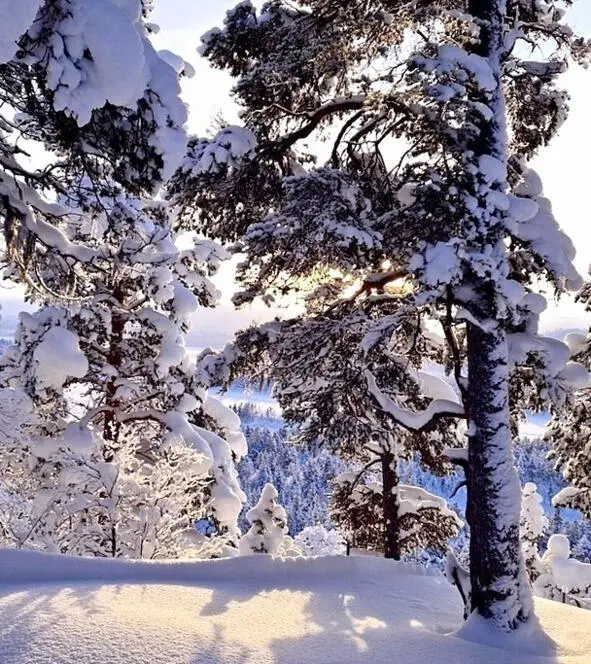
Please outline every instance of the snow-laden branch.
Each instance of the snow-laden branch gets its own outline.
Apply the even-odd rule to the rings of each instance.
[[[377,385],[374,375],[367,369],[365,375],[369,391],[383,411],[392,416],[398,424],[411,431],[422,431],[428,427],[437,420],[446,417],[461,418],[466,416],[462,404],[446,399],[434,399],[425,410],[416,412],[399,406],[388,396],[381,391]]]

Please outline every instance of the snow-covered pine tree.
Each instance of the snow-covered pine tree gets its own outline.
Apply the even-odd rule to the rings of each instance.
[[[553,504],[558,507],[567,507],[579,509],[587,519],[591,519],[591,452],[589,448],[589,441],[591,434],[591,396],[588,384],[573,396],[566,409],[562,409],[552,420],[545,436],[552,446],[549,456],[554,462],[556,470],[560,472],[569,485],[559,491],[553,499]],[[565,338],[573,358],[582,363],[587,369],[591,369],[591,338],[587,335],[572,333]],[[591,286],[586,284],[580,295],[580,299],[587,303],[587,308],[591,307]]]
[[[194,378],[194,364],[184,347],[190,319],[197,306],[213,306],[217,294],[207,277],[214,272],[223,253],[208,240],[179,251],[174,216],[153,197],[184,155],[186,109],[180,98],[179,75],[188,68],[176,57],[170,64],[151,46],[146,18],[149,4],[136,0],[121,4],[103,0],[93,3],[47,0],[10,4],[14,21],[2,26],[0,84],[9,114],[0,116],[0,201],[6,241],[7,277],[26,285],[28,298],[41,306],[36,313],[22,316],[15,343],[2,360],[2,383],[24,390],[32,401],[35,419],[14,453],[28,470],[27,480],[10,464],[6,480],[12,493],[21,491],[31,510],[22,516],[31,526],[16,532],[12,543],[93,555],[152,557],[178,553],[196,517],[210,515],[224,539],[236,546],[238,516],[243,498],[233,465],[246,448],[235,415],[206,393]],[[18,139],[27,139],[50,165],[39,171],[23,160]]]
[[[247,520],[251,525],[249,530],[244,534],[239,543],[239,550],[242,556],[261,553],[275,555],[279,552],[287,532],[287,516],[284,508],[277,502],[278,494],[273,484],[267,483],[263,488],[259,499],[256,505],[247,512]]]
[[[399,560],[404,554],[419,553],[427,550],[443,552],[448,548],[449,540],[457,535],[463,524],[455,512],[448,507],[445,499],[417,486],[398,484],[392,489],[393,500],[384,495],[385,482],[379,478],[365,477],[362,483],[357,472],[339,474],[334,483],[331,514],[333,521],[346,537],[348,545],[352,548],[383,553],[385,557]]]
[[[538,546],[540,540],[548,526],[548,520],[545,515],[542,505],[542,496],[537,492],[537,487],[534,483],[528,482],[522,487],[522,498],[520,532],[524,557],[527,570],[530,580],[533,584],[542,571]]]
[[[427,433],[409,432],[397,424],[387,412],[375,409],[374,398],[367,385],[364,370],[369,367],[384,385],[392,386],[385,391],[393,396],[404,389],[408,404],[419,409],[428,403],[429,397],[443,397],[460,409],[458,398],[449,384],[435,376],[416,371],[413,376],[400,361],[398,351],[409,346],[409,338],[391,339],[387,345],[380,339],[364,338],[368,323],[367,316],[357,315],[354,321],[346,315],[269,324],[256,329],[254,347],[266,335],[264,367],[256,363],[251,370],[272,382],[275,396],[287,421],[296,427],[292,442],[310,449],[325,449],[338,456],[346,467],[356,469],[338,478],[332,487],[332,519],[347,535],[352,546],[381,552],[388,558],[400,559],[401,554],[419,548],[445,549],[449,539],[456,534],[461,522],[443,501],[417,488],[400,485],[399,464],[416,454],[424,465],[439,473],[449,472],[451,467],[442,454],[444,449],[458,445],[457,430],[449,425],[434,428]],[[238,335],[233,346],[234,354],[240,356],[244,348],[247,352],[252,342],[251,331]],[[407,360],[417,362],[414,348]]]
[[[211,236],[232,242],[248,256],[237,273],[245,289],[237,303],[261,296],[267,301],[292,292],[306,292],[309,318],[364,317],[383,344],[406,327],[415,330],[412,347],[426,347],[435,323],[444,337],[438,353],[422,355],[422,363],[442,361],[456,381],[464,412],[447,400],[433,399],[420,411],[405,402],[404,383],[385,386],[368,362],[363,373],[377,406],[408,431],[425,431],[448,418],[468,418],[467,517],[471,530],[471,608],[503,629],[515,629],[531,612],[530,593],[519,542],[520,487],[513,465],[510,418],[527,404],[537,408],[563,400],[567,383],[581,380],[580,366],[570,366],[562,344],[538,336],[538,317],[546,303],[538,288],[544,278],[559,292],[581,286],[572,262],[574,247],[560,231],[536,174],[527,168],[527,160],[551,139],[567,115],[566,95],[554,85],[569,60],[586,57],[589,48],[563,21],[565,3],[493,0],[417,3],[308,0],[297,5],[271,0],[258,11],[247,1],[228,12],[223,29],[210,31],[203,39],[203,55],[236,77],[235,96],[243,107],[244,128],[229,127],[212,140],[193,139],[189,156],[169,189],[188,221],[199,209],[203,230]],[[543,44],[534,61],[525,44]],[[510,376],[528,371],[528,380],[511,382]],[[309,352],[330,353],[328,344]],[[401,367],[409,365],[404,354],[399,358]]]
[[[216,291],[206,277],[219,265],[220,249],[206,240],[184,251],[178,251],[165,204],[135,201],[122,195],[115,199],[104,196],[88,205],[75,239],[103,255],[66,307],[45,306],[36,313],[22,315],[15,346],[7,350],[1,363],[4,383],[24,389],[34,401],[38,422],[29,444],[37,472],[50,480],[39,488],[45,494],[44,513],[29,536],[44,528],[44,537],[54,537],[60,551],[138,557],[178,553],[183,529],[189,531],[194,520],[211,516],[221,533],[237,544],[237,518],[243,502],[233,463],[244,454],[244,438],[239,432],[239,419],[195,382],[194,361],[186,351],[184,337],[190,326],[190,318],[198,306],[214,306]],[[46,468],[59,468],[57,475]]]

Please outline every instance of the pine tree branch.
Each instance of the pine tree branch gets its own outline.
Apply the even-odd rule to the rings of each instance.
[[[309,121],[297,130],[285,135],[279,140],[271,144],[268,148],[269,152],[282,154],[288,151],[294,144],[310,135],[326,117],[333,115],[363,108],[367,98],[365,95],[357,95],[352,97],[336,99],[321,106],[317,110],[293,115],[301,115],[308,118]]]
[[[409,431],[420,432],[428,429],[441,419],[448,418],[465,418],[465,413],[462,405],[445,399],[434,399],[426,410],[416,412],[399,406],[388,396],[381,391],[377,385],[374,375],[367,369],[365,375],[369,391],[383,411],[389,414],[401,426]]]
[[[362,295],[369,295],[374,290],[380,292],[389,284],[395,281],[410,277],[406,271],[398,270],[382,273],[376,273],[368,275],[358,289],[349,296],[338,300],[328,307],[327,314],[334,310],[342,304],[348,304],[354,302]]]

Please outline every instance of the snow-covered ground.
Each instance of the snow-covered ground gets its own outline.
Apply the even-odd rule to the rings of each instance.
[[[591,612],[543,600],[537,601],[537,611],[546,636],[526,632],[507,637],[490,634],[478,624],[465,625],[459,635],[453,633],[461,626],[459,594],[440,576],[428,574],[416,567],[368,557],[276,560],[260,556],[218,561],[161,563],[130,562],[72,558],[3,550],[0,554],[0,663],[5,664],[280,664],[589,664],[591,660]]]

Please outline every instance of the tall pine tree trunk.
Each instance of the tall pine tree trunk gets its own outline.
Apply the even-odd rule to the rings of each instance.
[[[471,599],[472,610],[493,621],[503,630],[514,629],[529,616],[531,608],[531,593],[526,576],[519,540],[519,526],[521,493],[513,456],[509,410],[509,378],[507,336],[502,322],[491,327],[487,325],[485,330],[475,324],[468,324],[467,334],[469,443],[467,514],[471,532],[470,553]],[[476,159],[483,155],[490,155],[507,166],[506,115],[501,79],[501,55],[504,43],[505,0],[469,0],[470,10],[481,26],[481,40],[474,52],[487,60],[498,83],[496,90],[487,92],[487,104],[494,114],[490,120],[482,123],[478,137],[472,146]],[[487,245],[497,262],[498,273],[502,274],[507,265],[507,251],[503,243],[502,219],[491,215],[488,228],[482,230],[481,245]],[[477,283],[479,298],[479,318],[496,320],[495,287]]]
[[[394,455],[388,452],[383,454],[381,458],[382,464],[382,470],[383,484],[382,488],[384,521],[384,552],[385,558],[399,560],[401,555],[400,548],[400,536],[398,498],[398,482],[397,461]]]
[[[468,325],[468,381],[470,425],[468,479],[467,517],[470,527],[470,552],[471,608],[483,616],[492,619],[503,629],[512,629],[529,616],[531,602],[529,585],[525,575],[519,538],[520,504],[520,484],[514,464],[511,435],[509,425],[509,408],[507,352],[506,334],[499,328],[493,332],[485,331],[474,325]]]
[[[119,405],[116,395],[119,375],[123,359],[123,353],[122,346],[125,327],[125,319],[116,306],[111,309],[111,330],[108,353],[108,364],[117,371],[108,379],[105,388],[105,402],[106,410],[103,423],[103,433],[104,449],[103,454],[104,460],[108,463],[112,462],[120,445],[121,424],[116,415],[116,411]],[[118,551],[118,531],[115,524],[111,522],[110,539],[105,545],[105,550],[108,550],[113,558],[117,557]],[[123,295],[120,289],[116,287],[113,293],[113,299],[118,303],[123,303]]]
[[[118,401],[116,397],[117,387],[123,356],[122,345],[125,326],[125,317],[118,311],[117,307],[113,307],[111,313],[111,330],[108,353],[108,364],[116,370],[115,374],[108,379],[105,388],[105,403],[106,409],[103,425],[104,453],[105,461],[112,461],[119,446],[119,438],[121,425],[116,416],[116,411],[118,407]],[[114,302],[123,303],[123,294],[119,288],[115,288],[113,294]]]

